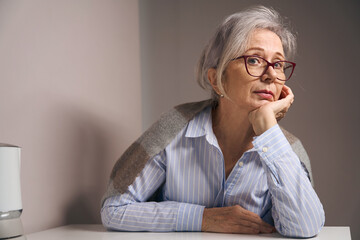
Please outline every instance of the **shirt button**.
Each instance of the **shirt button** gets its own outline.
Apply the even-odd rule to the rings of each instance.
[[[268,150],[268,148],[267,147],[263,147],[262,151],[266,153]]]
[[[243,162],[239,162],[238,166],[239,164],[239,167],[241,167],[243,166]]]

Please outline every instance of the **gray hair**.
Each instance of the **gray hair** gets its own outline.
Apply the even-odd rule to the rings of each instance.
[[[208,79],[207,73],[210,68],[214,68],[217,70],[216,75],[216,84],[221,94],[227,96],[223,87],[223,74],[227,66],[231,60],[242,55],[246,50],[249,38],[252,32],[257,29],[267,29],[278,35],[282,42],[284,53],[286,58],[291,58],[294,56],[296,49],[296,36],[290,31],[289,26],[285,23],[283,18],[273,9],[262,6],[257,6],[247,10],[233,14],[227,17],[219,27],[203,51],[200,58],[197,68],[197,80],[200,86],[205,89],[211,89],[213,100],[218,101],[218,95],[212,87]]]

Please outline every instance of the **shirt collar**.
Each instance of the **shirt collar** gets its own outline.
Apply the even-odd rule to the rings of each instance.
[[[212,128],[212,108],[213,107],[209,106],[198,114],[189,122],[185,137],[192,138],[196,138],[206,136],[206,138],[207,142],[216,147],[220,149],[215,135]]]
[[[213,131],[212,126],[212,108],[210,105],[198,114],[191,120],[189,121],[187,129],[185,135],[185,137],[190,138],[196,138],[206,136],[206,140],[212,145],[220,149],[217,139]],[[252,149],[251,149],[246,152],[250,152],[255,151],[253,147]]]
[[[189,121],[185,136],[186,137],[190,138],[194,138],[201,137],[210,133],[212,133],[212,128],[211,107],[207,107],[193,118],[193,119]]]

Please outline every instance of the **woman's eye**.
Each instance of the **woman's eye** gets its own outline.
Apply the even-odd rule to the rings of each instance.
[[[274,64],[274,67],[278,69],[282,69],[283,67],[283,63],[282,62],[278,62]]]
[[[256,65],[260,63],[260,60],[257,58],[253,57],[249,57],[247,61],[248,63],[249,64]]]

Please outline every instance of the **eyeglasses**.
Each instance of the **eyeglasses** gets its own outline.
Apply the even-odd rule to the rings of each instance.
[[[277,75],[277,79],[282,81],[286,81],[289,80],[293,73],[296,63],[288,61],[278,61],[271,63],[269,62],[265,59],[259,56],[253,55],[243,55],[232,60],[236,60],[242,58],[244,59],[246,69],[248,74],[254,77],[260,77],[264,75],[270,66],[274,69]]]

